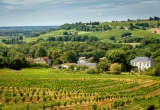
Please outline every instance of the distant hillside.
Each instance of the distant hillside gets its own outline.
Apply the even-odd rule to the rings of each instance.
[[[82,41],[80,40],[74,40],[79,37],[78,36],[82,37],[86,36],[88,37],[92,36],[96,36],[97,37],[99,41],[111,43],[140,43],[143,38],[149,37],[160,38],[160,35],[157,34],[155,30],[155,32],[151,31],[152,28],[157,28],[157,30],[160,26],[160,24],[159,20],[156,20],[160,17],[156,18],[152,18],[143,20],[138,19],[138,20],[117,21],[108,22],[104,22],[100,23],[101,22],[97,22],[81,23],[83,22],[68,24],[69,23],[59,26],[37,26],[17,27],[1,27],[0,30],[1,32],[3,29],[3,32],[5,28],[11,30],[16,29],[17,33],[19,33],[20,34],[16,36],[19,36],[23,34],[18,32],[19,31],[33,31],[32,34],[28,35],[24,34],[23,36],[24,36],[22,41],[24,42],[43,41],[47,40],[50,41],[65,41],[63,42],[70,41]],[[1,35],[0,39],[5,39],[3,35]],[[126,33],[131,33],[131,35],[126,35]],[[10,37],[6,39],[11,39],[11,37]]]

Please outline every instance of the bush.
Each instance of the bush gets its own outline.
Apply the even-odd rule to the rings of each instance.
[[[112,74],[121,74],[121,70],[122,68],[120,64],[116,63],[112,64],[111,63],[110,70]]]
[[[92,106],[92,110],[97,110],[98,108],[97,104],[93,104]]]
[[[111,74],[118,75],[122,73],[120,72],[112,71],[108,71],[103,73],[106,74],[113,75]]]
[[[98,70],[93,68],[89,68],[89,70],[88,68],[86,72],[89,74],[97,74],[98,72]]]

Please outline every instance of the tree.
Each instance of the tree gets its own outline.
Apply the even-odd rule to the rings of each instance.
[[[47,54],[46,50],[42,47],[39,47],[36,52],[35,55],[37,57],[43,57],[47,55]]]
[[[61,50],[57,49],[58,50],[52,50],[54,49],[50,50],[49,49],[48,55],[52,58],[53,62],[53,65],[57,65],[62,63],[60,59],[61,55]]]
[[[61,58],[61,59],[63,63],[67,62],[76,63],[78,59],[78,57],[77,52],[72,50],[73,51],[68,51],[63,54]]]
[[[107,53],[106,58],[107,56],[107,60],[108,59],[113,63],[124,63],[125,64],[126,63],[126,59],[125,52],[121,50],[109,50]]]
[[[144,48],[143,54],[144,56],[151,57],[152,53],[151,54],[151,49],[150,48],[146,48],[145,50]]]
[[[64,30],[63,35],[68,35],[68,33],[69,32],[65,31]]]
[[[111,40],[115,40],[115,38],[116,37],[112,36],[108,38]]]
[[[155,76],[160,76],[160,63],[157,63],[154,69]]]
[[[23,36],[21,36],[20,35],[19,40],[23,40]]]
[[[133,24],[131,23],[130,22],[129,30],[133,30],[134,28]]]
[[[99,72],[108,71],[109,69],[110,64],[108,60],[106,59],[104,59],[100,61],[97,65],[97,67],[96,67]]]
[[[96,36],[93,36],[89,37],[88,41],[90,42],[94,41],[98,41],[98,38]]]
[[[160,56],[160,50],[156,50],[152,55],[152,58],[156,58],[156,57]]]
[[[123,29],[125,28],[121,26],[119,29]]]
[[[114,73],[115,74],[120,74],[121,72],[121,68],[122,70],[121,64],[117,63],[113,63],[112,65],[111,63],[110,70],[110,71]]]

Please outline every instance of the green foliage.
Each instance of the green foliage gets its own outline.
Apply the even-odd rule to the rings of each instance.
[[[129,37],[133,34],[128,32],[127,33],[123,33],[121,36],[121,38],[128,37]]]
[[[96,67],[99,72],[108,71],[110,66],[110,64],[108,60],[106,59],[102,59],[97,65],[97,67]]]
[[[114,63],[110,65],[110,70],[112,73],[113,74],[121,74],[121,68],[122,70],[121,64],[115,63]]]
[[[117,63],[115,62],[120,63],[126,63],[126,61],[125,52],[121,50],[110,50],[106,53],[108,54],[106,55],[108,60],[109,60],[113,63]]]
[[[37,57],[43,57],[47,55],[47,54],[46,50],[42,47],[39,47],[36,52],[35,55]]]
[[[116,37],[112,36],[108,38],[111,40],[115,40],[115,38]]]
[[[92,106],[92,110],[98,110],[98,108],[97,104],[93,104]]]
[[[160,63],[157,63],[154,69],[155,76],[160,76]]]
[[[98,70],[94,68],[90,68],[85,71],[89,74],[98,74]]]
[[[122,100],[118,100],[114,101],[114,102],[112,106],[114,108],[120,107],[121,105],[121,107],[125,105],[125,102]]]

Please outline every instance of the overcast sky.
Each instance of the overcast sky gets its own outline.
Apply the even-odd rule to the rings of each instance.
[[[156,16],[160,17],[160,0],[0,0],[0,26],[30,26],[51,25],[60,25],[66,23],[84,22],[97,21],[106,22],[104,21],[122,20],[144,18],[148,18],[151,16]]]

